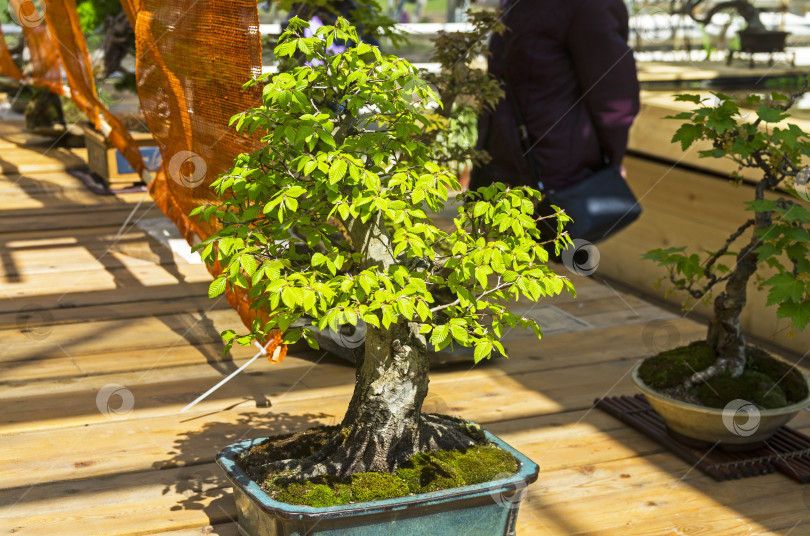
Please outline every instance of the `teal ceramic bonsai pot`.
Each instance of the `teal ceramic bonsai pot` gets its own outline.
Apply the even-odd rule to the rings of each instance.
[[[525,496],[527,485],[537,480],[539,466],[490,433],[485,432],[488,439],[501,448],[513,454],[518,461],[517,473],[490,482],[392,499],[319,508],[286,504],[273,500],[260,489],[237,464],[240,454],[264,440],[247,440],[231,445],[218,454],[217,461],[233,485],[240,534],[244,536],[426,536],[514,536],[518,507]]]

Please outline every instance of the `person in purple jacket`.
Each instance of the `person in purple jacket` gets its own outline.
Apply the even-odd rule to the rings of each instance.
[[[478,147],[487,151],[492,158],[488,163],[473,169],[470,188],[474,189],[498,181],[513,185],[538,187],[537,172],[545,189],[561,189],[583,180],[606,165],[620,166],[626,151],[629,129],[639,109],[639,88],[634,57],[628,45],[628,12],[622,0],[508,0],[503,4],[506,32],[493,35],[490,44],[489,73],[511,88],[512,100],[507,95],[492,111],[483,113],[478,122]],[[532,147],[530,155],[535,165],[530,164],[521,145],[514,108],[516,104],[527,128]]]

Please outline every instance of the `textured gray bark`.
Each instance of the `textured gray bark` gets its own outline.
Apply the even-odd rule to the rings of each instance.
[[[371,266],[377,266],[383,270],[386,270],[395,263],[391,241],[383,222],[383,216],[380,212],[375,218],[364,224],[358,218],[345,223],[355,250],[367,260],[365,268]]]
[[[760,234],[772,224],[770,213],[756,212],[754,230],[750,241],[741,249],[736,258],[736,263],[723,291],[716,298],[714,302],[713,316],[708,329],[707,342],[717,352],[717,361],[710,367],[693,375],[686,383],[687,387],[699,384],[728,371],[732,377],[737,378],[744,372],[746,364],[746,342],[740,323],[740,316],[747,299],[747,285],[757,269],[757,255],[755,251],[761,244]],[[761,181],[756,187],[756,200],[764,199],[765,182]]]
[[[361,472],[393,472],[409,457],[420,452],[444,449],[461,449],[474,445],[476,441],[457,420],[435,415],[421,415],[421,407],[428,390],[429,376],[429,364],[424,337],[419,334],[419,323],[403,323],[392,325],[389,330],[369,328],[366,335],[365,354],[357,358],[355,391],[342,424],[342,430],[326,443],[322,450],[303,460],[287,460],[273,464],[276,470],[291,471],[290,475],[299,479],[312,478],[326,474],[344,477]]]

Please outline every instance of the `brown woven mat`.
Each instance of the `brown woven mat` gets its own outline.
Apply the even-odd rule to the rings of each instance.
[[[755,476],[778,471],[802,484],[810,484],[810,437],[803,434],[785,425],[761,447],[741,452],[728,452],[718,448],[701,449],[688,446],[674,439],[668,434],[663,420],[651,407],[642,393],[634,396],[625,396],[601,398],[595,401],[595,406],[631,426],[661,444],[686,462],[719,481]]]

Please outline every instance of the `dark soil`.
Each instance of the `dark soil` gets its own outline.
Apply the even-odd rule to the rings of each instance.
[[[512,455],[484,439],[483,435],[475,425],[459,420],[459,425],[468,430],[471,437],[475,438],[478,444],[464,450],[436,451],[417,454],[402,464],[395,473],[357,473],[346,479],[324,476],[309,480],[293,480],[283,473],[270,471],[265,468],[274,462],[290,459],[304,459],[319,451],[335,434],[342,433],[339,426],[313,428],[303,432],[272,437],[255,446],[240,457],[239,465],[273,499],[291,504],[321,507],[391,498],[487,482],[504,473],[512,474],[517,471],[518,463]]]
[[[715,360],[715,351],[703,341],[697,341],[689,345],[664,352],[644,361],[639,370],[639,376],[646,385],[653,389],[678,400],[721,409],[734,400],[745,400],[754,404],[761,409],[774,409],[790,405],[805,399],[808,395],[807,383],[800,372],[789,364],[771,357],[766,351],[750,346],[746,350],[747,363],[745,371],[740,378],[731,378],[729,374],[723,374],[690,389],[683,388],[684,382],[695,373],[708,368]]]

